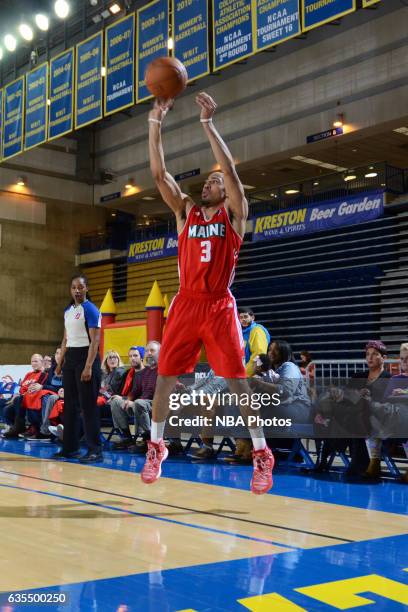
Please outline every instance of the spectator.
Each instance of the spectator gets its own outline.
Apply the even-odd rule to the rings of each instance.
[[[102,373],[101,386],[98,398],[98,404],[101,409],[101,416],[104,417],[110,416],[111,412],[109,402],[113,395],[120,393],[122,387],[125,370],[119,354],[115,351],[111,350],[105,356],[101,366]]]
[[[129,452],[136,452],[147,453],[147,442],[150,438],[152,402],[155,390],[157,379],[157,368],[160,349],[160,342],[152,341],[147,344],[145,360],[147,365],[140,374],[135,376],[131,394],[131,398],[133,403],[132,407],[135,417],[135,442],[139,436],[143,439],[134,446],[129,447]]]
[[[357,436],[353,438],[334,437],[324,441],[321,457],[317,467],[318,472],[327,470],[327,459],[334,452],[345,452],[348,445],[350,449],[351,462],[347,470],[347,476],[361,476],[367,469],[370,461],[365,441],[369,429],[368,414],[368,400],[378,402],[382,400],[384,395],[384,384],[390,377],[384,366],[387,355],[387,347],[380,341],[373,340],[368,342],[365,348],[368,371],[353,374],[344,388],[333,388],[319,400],[319,412],[330,417],[330,427],[333,432],[341,430],[349,434],[353,433]]]
[[[62,385],[62,376],[55,373],[55,371],[61,355],[61,349],[59,346],[55,352],[54,357],[51,361],[51,366],[48,370],[48,375],[44,385],[37,385],[38,391],[37,390],[38,409],[27,411],[27,417],[30,427],[27,433],[24,437],[30,441],[38,441],[47,442],[51,441],[51,436],[48,427],[48,415],[58,397],[58,392]]]
[[[135,375],[144,369],[143,359],[145,352],[144,347],[138,346],[132,346],[129,350],[128,355],[130,367],[126,374],[121,391],[119,393],[112,396],[109,402],[114,426],[120,430],[122,437],[121,441],[113,445],[113,450],[122,450],[127,449],[133,442],[127,419],[124,430],[122,430],[119,424],[115,423],[114,415],[121,413],[118,411],[127,410],[131,398],[131,394]],[[121,422],[124,422],[122,418]]]
[[[400,374],[393,376],[389,381],[384,394],[383,401],[398,405],[398,399],[408,397],[408,343],[402,343],[400,347]],[[382,446],[383,440],[379,438],[370,438],[366,440],[368,452],[370,457],[370,463],[364,475],[368,478],[379,478],[381,471],[381,462]],[[408,440],[404,438],[400,440],[403,446],[405,453],[408,459]],[[408,484],[408,469],[402,480],[403,482]],[[377,405],[376,410],[377,416],[379,407]]]
[[[30,405],[30,401],[34,398],[29,396],[35,393],[38,389],[37,385],[42,385],[47,378],[47,374],[43,369],[43,357],[39,354],[33,354],[31,358],[31,364],[32,370],[26,374],[20,386],[19,393],[13,396],[5,408],[4,414],[5,420],[9,428],[2,436],[7,439],[15,439],[25,431],[25,420],[26,410]]]
[[[53,365],[53,361],[52,357],[48,355],[44,355],[43,360],[43,367],[44,371],[49,372],[51,369]]]
[[[267,353],[267,351],[270,340],[270,335],[267,329],[260,324],[255,323],[255,316],[252,309],[242,307],[238,309],[243,335],[245,350],[245,356],[246,372],[248,377],[253,376],[256,367],[255,362],[258,355]]]
[[[299,367],[301,372],[303,376],[309,380],[313,380],[315,375],[315,368],[313,362],[312,356],[310,352],[306,350],[302,350],[300,353],[300,362]]]

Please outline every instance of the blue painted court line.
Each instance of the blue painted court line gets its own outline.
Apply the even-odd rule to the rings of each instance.
[[[406,515],[408,506],[408,487],[391,480],[376,483],[345,481],[340,473],[314,475],[303,474],[296,468],[287,469],[279,466],[274,472],[274,486],[270,494],[327,503],[374,510]],[[226,465],[221,462],[207,463],[192,463],[184,457],[180,459],[171,459],[166,461],[163,467],[163,477],[237,489],[248,490],[253,467],[242,465],[236,466]],[[0,440],[0,451],[49,460],[55,449],[55,445]],[[145,457],[124,453],[115,453],[104,450],[104,462],[93,467],[112,469],[131,472],[140,472]]]
[[[9,488],[57,498],[82,504],[109,510],[133,516],[155,520],[204,531],[257,542],[281,547],[292,551],[299,548],[295,546],[290,546],[269,540],[248,536],[241,534],[226,531],[204,526],[181,522],[174,519],[159,517],[146,513],[142,513],[104,504],[97,502],[93,502],[82,499],[55,493],[14,485],[0,483],[0,487]],[[60,484],[58,482],[54,484]]]
[[[58,610],[89,612],[117,612],[121,609],[127,612],[173,612],[190,609],[200,612],[243,612],[246,608],[238,603],[239,599],[275,592],[309,612],[333,612],[333,607],[299,593],[296,589],[308,586],[376,574],[398,582],[404,589],[408,578],[404,568],[408,567],[408,536],[393,536],[388,538],[339,545],[243,559],[164,570],[35,589],[23,592],[30,593],[66,593],[69,600],[68,606],[61,606]],[[353,607],[356,612],[372,610],[376,612],[406,612],[407,606],[391,599],[363,590],[362,596],[376,603]],[[14,612],[26,611],[28,606],[15,606]],[[36,607],[36,611],[56,609],[50,606]],[[4,592],[0,597],[0,604],[6,600]]]

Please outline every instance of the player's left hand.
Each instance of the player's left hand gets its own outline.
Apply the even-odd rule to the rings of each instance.
[[[195,101],[201,108],[200,119],[211,119],[213,116],[217,107],[217,104],[211,96],[204,92],[200,92],[196,97]]]

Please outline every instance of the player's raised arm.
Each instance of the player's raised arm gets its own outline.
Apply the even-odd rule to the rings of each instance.
[[[217,106],[214,100],[206,92],[201,92],[196,98],[197,103],[201,109],[200,120],[205,130],[215,157],[224,176],[224,181],[227,198],[227,207],[236,222],[244,227],[248,214],[248,206],[243,187],[236,171],[234,160],[226,144],[212,122],[212,118],[215,112]],[[243,227],[243,232],[238,232],[243,234],[245,230]]]
[[[167,172],[165,165],[161,134],[161,124],[173,104],[173,100],[160,101],[156,99],[152,110],[150,111],[148,120],[149,126],[149,144],[150,166],[153,178],[165,202],[175,213],[178,220],[184,219],[186,214],[186,207],[189,206],[190,200],[188,196],[182,193],[174,178]]]

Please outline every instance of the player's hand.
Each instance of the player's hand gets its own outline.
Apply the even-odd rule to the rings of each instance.
[[[149,113],[149,117],[161,121],[163,121],[169,110],[173,107],[174,103],[174,99],[167,99],[167,100],[159,98],[155,98],[152,109]]]
[[[200,92],[196,97],[196,102],[201,109],[200,119],[211,119],[213,116],[217,107],[216,103],[211,96],[204,92]]]

